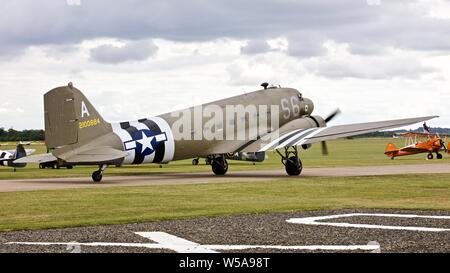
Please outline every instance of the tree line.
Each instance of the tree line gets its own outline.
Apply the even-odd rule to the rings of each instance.
[[[0,127],[0,141],[45,141],[45,130],[27,130],[19,131],[12,128],[5,130],[5,128]],[[391,137],[395,134],[398,134],[408,132],[423,132],[423,130],[420,126],[418,129],[408,131],[406,130],[384,131],[371,133],[348,138],[376,137]],[[442,128],[436,127],[438,128],[431,128],[432,133],[445,134],[450,134],[450,128]]]
[[[43,141],[45,138],[45,134],[44,130],[27,130],[19,131],[12,128],[5,130],[5,128],[0,127],[0,141]]]

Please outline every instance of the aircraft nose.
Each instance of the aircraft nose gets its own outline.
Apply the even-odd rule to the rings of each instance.
[[[300,103],[301,111],[302,115],[311,115],[314,109],[314,104],[311,100],[307,98],[303,98],[303,99]]]

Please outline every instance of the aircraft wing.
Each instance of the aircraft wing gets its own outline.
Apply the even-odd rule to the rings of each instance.
[[[55,161],[58,159],[50,153],[46,153],[48,154],[43,154],[33,155],[21,158],[14,161],[14,163],[20,164],[23,163],[42,163]]]
[[[434,134],[426,133],[419,133],[410,132],[406,133],[398,134],[399,137],[427,137],[434,136]]]
[[[97,147],[97,148],[86,150],[75,154],[71,154],[67,156],[63,155],[59,157],[69,163],[82,163],[105,162],[120,159],[125,157],[129,154],[126,152],[109,147]]]
[[[278,149],[291,146],[297,146],[305,144],[309,144],[341,138],[353,136],[389,129],[405,126],[424,121],[437,117],[438,116],[426,116],[428,117],[423,117],[403,119],[383,121],[332,126],[328,127],[302,128],[293,128],[280,134],[278,132],[274,132],[255,141],[242,150],[242,152],[258,152]]]
[[[36,151],[35,149],[25,149],[27,156],[30,155],[34,154]]]
[[[415,153],[424,152],[428,152],[433,150],[431,150],[422,148],[406,147],[405,148],[401,148],[400,151],[409,152]]]
[[[30,155],[31,155],[37,150],[33,149],[25,149],[25,151],[27,155],[27,156]],[[9,150],[6,152],[12,153],[10,154],[15,154],[16,152],[16,150]]]

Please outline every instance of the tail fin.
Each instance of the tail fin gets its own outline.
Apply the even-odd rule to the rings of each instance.
[[[26,150],[24,148],[22,144],[18,144],[20,145],[17,145],[16,150],[14,157],[14,159],[19,159],[27,156]]]
[[[387,154],[391,152],[397,151],[399,149],[392,143],[388,143],[386,148],[385,150],[385,154]]]
[[[69,85],[53,89],[44,95],[45,125],[45,141],[48,149],[52,149],[63,146],[75,144],[99,137],[112,131],[111,125],[104,120],[82,93],[82,92],[74,87],[69,82]]]

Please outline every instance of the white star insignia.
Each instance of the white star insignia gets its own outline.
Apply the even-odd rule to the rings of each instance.
[[[143,152],[148,148],[152,150],[153,150],[153,147],[151,143],[155,136],[147,137],[144,132],[142,132],[142,139],[136,141],[139,143],[143,146],[142,148],[142,152]]]

